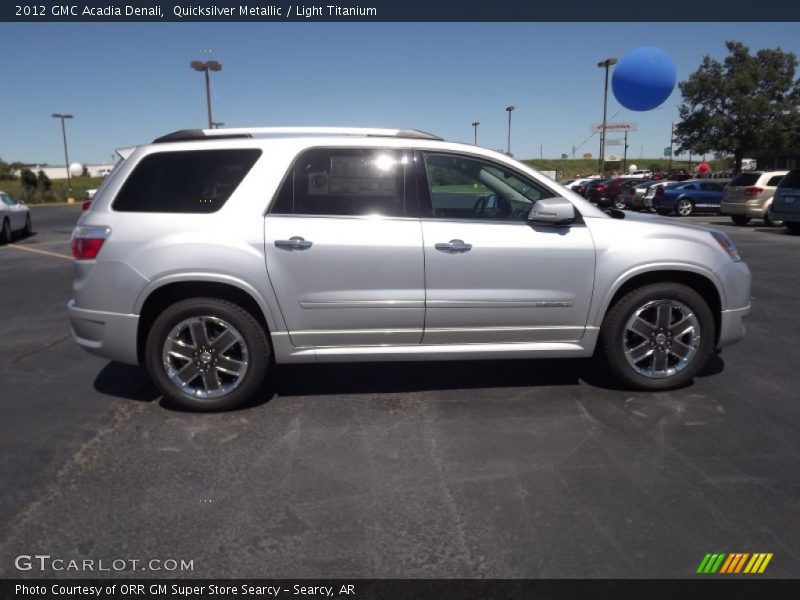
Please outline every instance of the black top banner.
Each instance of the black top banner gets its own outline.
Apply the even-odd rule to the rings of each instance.
[[[708,2],[700,6],[695,0],[674,0],[667,4],[637,0],[617,0],[613,3],[584,0],[561,2],[506,0],[481,1],[449,0],[360,0],[356,3],[329,1],[295,4],[288,0],[247,1],[207,0],[131,1],[127,3],[97,0],[78,3],[62,2],[1,3],[0,20],[26,22],[163,22],[167,21],[222,22],[526,22],[688,22],[692,21],[739,22],[800,21],[800,2],[787,2],[783,0],[760,0],[756,10],[751,3]]]

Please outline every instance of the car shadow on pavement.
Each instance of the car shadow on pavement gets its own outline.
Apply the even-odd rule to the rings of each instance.
[[[123,399],[144,402],[150,402],[158,398],[160,394],[151,382],[145,369],[139,367],[116,362],[109,362],[98,374],[94,382],[94,389],[103,394]]]
[[[372,393],[402,393],[434,390],[550,386],[557,385],[577,385],[586,370],[586,361],[581,359],[567,360],[540,359],[536,360],[494,360],[480,361],[353,363],[302,365],[283,365],[277,369],[272,390],[280,396],[330,395]]]

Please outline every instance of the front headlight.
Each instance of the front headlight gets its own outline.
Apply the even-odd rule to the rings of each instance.
[[[732,239],[725,233],[718,231],[712,231],[711,234],[724,251],[729,255],[734,262],[741,262],[742,260]]]

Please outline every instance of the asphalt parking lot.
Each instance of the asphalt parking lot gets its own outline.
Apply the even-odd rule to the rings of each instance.
[[[108,573],[16,571],[13,558],[21,554],[45,554],[66,559],[192,559],[193,571],[124,571],[126,576],[339,578],[362,577],[691,577],[706,552],[774,552],[766,577],[800,577],[800,238],[761,226],[735,227],[724,217],[691,217],[689,221],[714,224],[732,235],[753,273],[753,308],[745,340],[714,357],[691,387],[664,393],[635,393],[611,387],[583,361],[518,361],[299,366],[283,367],[264,402],[236,412],[209,415],[177,412],[162,404],[143,371],[84,354],[70,339],[65,308],[71,289],[69,236],[80,206],[33,207],[34,236],[0,249],[0,563],[0,577],[104,576]]]

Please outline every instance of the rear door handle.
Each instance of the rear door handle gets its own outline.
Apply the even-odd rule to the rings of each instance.
[[[435,243],[435,249],[440,251],[453,253],[460,252],[466,252],[472,250],[472,245],[464,242],[463,240],[455,239],[447,243]]]
[[[299,236],[294,236],[287,240],[277,240],[273,243],[277,247],[292,250],[302,250],[310,248],[314,243]]]

